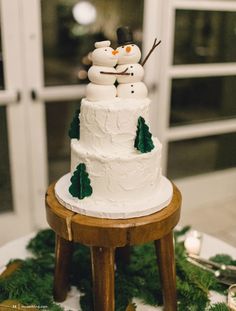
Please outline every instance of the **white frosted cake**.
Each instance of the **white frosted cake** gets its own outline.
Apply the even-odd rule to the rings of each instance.
[[[162,147],[157,138],[152,136],[149,129],[149,115],[150,101],[147,97],[147,88],[142,81],[144,72],[142,65],[138,63],[141,57],[141,53],[138,47],[133,43],[124,42],[115,50],[111,48],[109,41],[95,42],[95,49],[92,54],[92,65],[87,75],[91,82],[87,85],[86,98],[82,99],[80,111],[78,111],[72,123],[70,131],[71,143],[71,173],[64,176],[56,183],[55,192],[58,199],[64,206],[76,212],[95,217],[110,218],[126,218],[137,217],[153,213],[164,207],[170,202],[172,195],[172,184],[161,174],[161,153]],[[113,85],[118,81],[118,86]]]

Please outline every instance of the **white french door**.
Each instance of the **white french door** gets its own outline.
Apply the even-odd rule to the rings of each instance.
[[[1,50],[1,72],[0,111],[0,162],[1,160],[0,169],[0,244],[6,241],[31,231],[32,229],[32,211],[33,203],[30,198],[31,186],[29,176],[30,166],[28,154],[28,148],[29,144],[28,135],[27,115],[25,103],[27,96],[24,86],[22,51],[20,24],[20,4],[18,0],[1,0],[0,4]]]
[[[91,24],[81,24],[72,13],[80,1],[74,0],[1,0],[1,24],[4,77],[4,84],[0,93],[0,118],[5,119],[8,128],[3,128],[6,149],[9,148],[9,156],[5,156],[5,175],[9,177],[4,194],[8,193],[8,211],[0,212],[0,236],[7,240],[32,230],[46,225],[44,207],[44,195],[49,183],[58,178],[69,170],[70,162],[70,149],[67,131],[74,112],[84,94],[88,64],[87,54],[93,47],[94,41],[102,40],[106,37],[115,43],[115,31],[118,26],[128,24],[134,29],[135,40],[142,44],[143,55],[147,54],[156,36],[162,43],[145,65],[146,79],[152,101],[151,113],[152,131],[163,142],[163,170],[182,189],[185,206],[195,207],[207,201],[222,200],[234,195],[236,176],[235,161],[226,155],[235,152],[230,146],[236,131],[235,111],[230,98],[234,95],[236,70],[236,60],[228,50],[228,40],[224,44],[227,55],[216,55],[218,35],[222,36],[217,25],[233,18],[236,11],[236,1],[148,0],[139,1],[133,0],[126,1],[90,0],[97,19]],[[216,108],[212,107],[213,101],[217,102]],[[231,23],[227,32],[231,33]],[[106,14],[109,10],[110,19]]]

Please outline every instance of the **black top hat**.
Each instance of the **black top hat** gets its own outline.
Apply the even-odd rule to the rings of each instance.
[[[119,27],[117,30],[117,35],[118,43],[119,47],[120,45],[124,45],[128,44],[133,43],[133,36],[132,32],[128,26],[122,26],[124,27]]]

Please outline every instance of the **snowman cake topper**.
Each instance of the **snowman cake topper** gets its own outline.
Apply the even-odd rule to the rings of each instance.
[[[154,50],[162,42],[155,39],[152,47],[147,55],[141,63],[139,63],[141,58],[141,52],[138,46],[133,41],[133,34],[128,26],[117,28],[117,33],[118,45],[117,49],[113,49],[110,45],[110,41],[101,41],[95,43],[95,49],[91,54],[92,65],[88,72],[88,77],[90,81],[86,89],[86,98],[91,101],[108,100],[116,98],[146,98],[148,93],[146,85],[142,82],[144,75],[144,71],[143,67],[146,62]],[[116,88],[114,85],[117,79],[118,84]]]

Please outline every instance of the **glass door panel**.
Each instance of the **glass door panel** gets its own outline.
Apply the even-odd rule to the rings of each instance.
[[[12,189],[11,182],[11,178],[9,158],[8,132],[7,127],[7,123],[6,106],[0,106],[0,213],[13,210]],[[4,90],[5,86],[4,84],[3,61],[2,41],[1,28],[1,19],[0,22],[0,91]],[[0,8],[0,19],[1,17],[1,6]]]
[[[112,46],[116,47],[116,29],[122,25],[129,25],[133,31],[134,39],[141,48],[143,20],[144,1],[127,0],[117,0],[115,1],[103,0],[79,1],[75,0],[52,0],[54,1],[41,0],[42,31],[44,68],[44,82],[45,88],[49,87],[56,87],[62,85],[69,87],[73,85],[85,84],[89,82],[87,78],[87,72],[91,64],[87,55],[94,49],[94,42],[107,39],[112,42]],[[48,103],[45,99],[45,106],[47,133],[48,167],[49,182],[55,181],[70,170],[70,140],[67,134],[73,115],[79,104],[80,100],[75,101],[68,101]]]
[[[2,44],[2,38],[1,23],[1,5],[0,8],[0,90],[3,90],[4,88],[4,81],[3,66],[3,59]]]
[[[236,26],[236,12],[205,11],[191,10],[176,10],[175,24],[174,55],[173,62],[175,65],[180,64],[189,64],[229,62],[236,62],[236,34],[235,30]]]
[[[236,93],[236,76],[227,76],[221,77],[210,77],[175,79],[172,80],[171,103],[170,126],[198,123],[232,118],[236,117],[236,107],[235,103]]]
[[[141,44],[142,38],[143,4],[143,0],[137,2],[136,0],[119,0],[114,1],[106,0],[76,1],[58,0],[49,1],[41,0],[44,61],[44,77],[46,86],[87,83],[87,71],[90,65],[88,58],[88,53],[94,49],[94,42],[108,39],[112,41],[113,46],[116,46],[116,30],[119,26],[128,24],[133,30],[135,41]]]
[[[46,103],[46,112],[47,134],[48,163],[49,171],[49,181],[50,183],[57,180],[62,176],[70,171],[70,139],[68,135],[68,131],[75,112],[79,107],[81,101],[76,101],[72,102],[60,102]]]
[[[192,125],[192,139],[186,139],[180,136],[174,141],[167,141],[168,148],[167,171],[168,177],[176,179],[214,172],[235,167],[236,163],[232,157],[236,158],[235,149],[232,144],[236,137],[232,129],[219,135],[212,136],[209,132],[210,125],[219,121],[223,126],[230,119],[234,120],[236,113],[235,99],[236,95],[236,70],[228,71],[228,63],[236,62],[236,11],[222,11],[190,9],[182,9],[176,8],[174,16],[173,50],[170,65],[173,73],[170,77],[168,123],[166,127],[174,133],[180,125],[183,134],[185,125]],[[194,125],[196,129],[201,126],[202,131],[200,137],[194,138]],[[204,69],[204,74],[200,71]]]
[[[236,75],[236,10],[235,1],[214,0],[208,1],[189,1],[168,0],[158,1],[161,18],[161,22],[157,26],[162,42],[156,67],[158,88],[156,99],[158,120],[156,126],[157,133],[162,143],[163,172],[170,178],[174,180],[181,190],[183,195],[183,209],[191,209],[215,200],[226,200],[230,197],[235,196],[236,166],[236,151],[235,147],[236,131],[236,107],[235,103]]]
[[[217,135],[206,137],[191,139],[180,141],[170,142],[169,145],[168,170],[168,174],[169,178],[174,179],[191,176],[213,172],[220,170],[236,167],[236,133],[229,133],[227,134]]]
[[[11,181],[10,165],[9,160],[8,136],[7,127],[6,112],[6,108],[2,106],[2,108],[0,105],[0,213],[13,210],[12,190]]]

